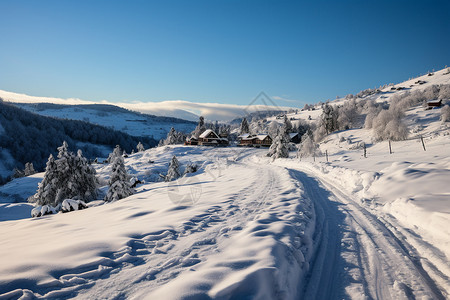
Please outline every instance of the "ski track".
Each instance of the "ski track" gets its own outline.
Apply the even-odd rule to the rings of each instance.
[[[314,202],[318,216],[318,229],[320,233],[315,240],[318,248],[303,296],[304,299],[324,299],[351,298],[384,299],[442,299],[446,298],[436,283],[425,270],[419,259],[408,250],[413,248],[406,241],[396,236],[383,221],[360,205],[353,199],[331,183],[322,178],[318,179],[313,178],[298,170],[291,170],[291,175],[304,184],[307,194]]]

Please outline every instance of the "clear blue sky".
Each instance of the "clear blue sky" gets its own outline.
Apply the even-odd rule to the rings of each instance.
[[[215,1],[0,1],[0,89],[37,96],[74,97],[89,100],[132,101],[155,101],[180,99],[190,101],[247,104],[262,90],[270,95],[299,100],[300,103],[278,103],[289,106],[315,102],[392,82],[398,82],[432,69],[439,69],[450,63],[450,1],[260,1],[233,0]]]

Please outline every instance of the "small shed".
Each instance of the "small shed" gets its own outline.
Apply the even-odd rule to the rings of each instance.
[[[289,133],[290,141],[291,142],[297,144],[301,142],[301,138],[299,133]]]
[[[436,99],[432,100],[428,100],[427,103],[428,108],[437,107],[443,106],[442,105],[442,100]]]
[[[198,139],[193,136],[191,137],[186,139],[185,143],[183,144],[188,145],[198,145]]]

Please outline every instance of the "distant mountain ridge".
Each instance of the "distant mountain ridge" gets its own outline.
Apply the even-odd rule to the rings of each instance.
[[[170,117],[166,117],[150,115],[129,110],[118,106],[107,104],[87,104],[71,105],[48,103],[16,103],[12,102],[11,104],[31,112],[45,116],[55,117],[65,119],[79,120],[111,128],[135,136],[151,137],[157,140],[164,139],[172,126],[178,131],[189,132],[195,128],[196,122]]]
[[[10,103],[0,101],[0,183],[5,181],[12,173],[14,168],[23,169],[25,162],[32,162],[37,170],[42,171],[50,154],[56,155],[56,148],[60,146],[64,140],[68,142],[71,151],[75,152],[80,148],[85,156],[89,158],[104,157],[118,144],[128,152],[132,151],[140,141],[147,148],[157,145],[157,140],[150,137],[138,137],[102,126],[78,120],[66,120],[58,118],[42,116],[22,109]]]

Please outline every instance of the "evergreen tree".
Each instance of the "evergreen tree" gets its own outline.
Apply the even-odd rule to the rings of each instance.
[[[167,137],[166,141],[166,145],[172,145],[176,143],[176,132],[174,128],[172,126],[171,129],[168,134]]]
[[[167,175],[165,176],[165,180],[166,182],[174,180],[180,177],[181,175],[179,168],[179,163],[175,155],[174,155],[170,163]]]
[[[276,121],[272,121],[269,125],[268,128],[268,132],[269,136],[273,139],[275,139],[278,134],[279,129],[279,125]]]
[[[316,146],[314,142],[309,133],[305,133],[302,137],[302,140],[300,144],[298,149],[297,156],[300,158],[312,155],[314,153]]]
[[[327,135],[338,129],[337,122],[337,114],[333,107],[327,103],[323,106],[323,112],[321,118],[321,124],[325,129]]]
[[[72,192],[72,184],[71,179],[73,171],[73,153],[68,151],[68,145],[65,140],[62,145],[57,148],[58,152],[58,158],[55,162],[57,167],[57,189],[56,200],[55,198],[56,203],[61,203],[65,199],[71,197],[69,196]]]
[[[28,201],[32,203],[35,203],[40,206],[47,205],[56,206],[56,202],[57,186],[58,177],[57,166],[54,158],[51,153],[47,162],[43,180],[39,184],[37,193],[29,198]]]
[[[108,163],[112,163],[116,157],[124,155],[119,145],[118,146],[117,144],[112,153],[110,153],[106,161]]]
[[[244,117],[242,121],[240,126],[239,133],[241,135],[250,133],[249,126],[247,119]]]
[[[36,173],[36,172],[34,168],[33,163],[28,162],[25,164],[24,175],[27,176],[32,175]]]
[[[21,170],[17,168],[14,168],[12,178],[20,178],[25,176],[25,175],[24,171]]]
[[[196,128],[192,133],[193,136],[198,139],[198,138],[206,129],[205,123],[204,121],[204,117],[202,116],[199,117],[199,122]]]
[[[96,177],[96,172],[94,168],[89,164],[87,159],[82,155],[82,151],[78,149],[77,156],[73,156],[73,163],[74,165],[72,169],[74,170],[72,174],[71,184],[69,185],[71,188],[70,199],[77,198],[84,201],[93,199],[97,194],[97,189],[98,181]]]
[[[145,149],[141,142],[139,142],[136,147],[136,148],[138,152],[142,152],[146,150]]]
[[[283,124],[284,130],[286,133],[290,133],[293,132],[293,127],[291,122],[285,114],[284,116],[284,122]]]
[[[214,132],[216,132],[218,135],[219,133],[219,125],[217,120],[216,119],[214,126],[214,130],[213,128]]]
[[[68,151],[68,147],[65,141],[62,146],[58,147],[58,158],[56,161],[51,154],[49,158],[43,180],[39,185],[37,193],[33,196],[29,198],[29,202],[35,202],[39,205],[47,205],[56,206],[66,199],[77,199],[85,201],[89,201],[96,196],[97,186],[97,180],[95,176],[95,170],[82,155],[81,149],[76,156]]]
[[[289,136],[286,132],[284,127],[282,127],[279,131],[271,146],[267,155],[268,156],[272,158],[272,160],[274,160],[278,158],[288,158],[289,156],[289,151],[288,147],[289,141]]]
[[[223,124],[225,125],[221,125],[219,129],[219,134],[228,135],[230,134],[231,129],[230,125]]]
[[[159,147],[162,146],[179,144],[183,144],[185,140],[186,137],[185,136],[182,132],[178,132],[172,127],[168,134],[167,135],[166,139],[161,139],[158,145]]]
[[[128,180],[128,175],[125,166],[124,160],[122,156],[118,155],[114,159],[112,163],[111,170],[111,176],[109,182],[109,189],[105,197],[104,201],[116,201],[120,199],[125,198],[133,194],[134,192]]]

